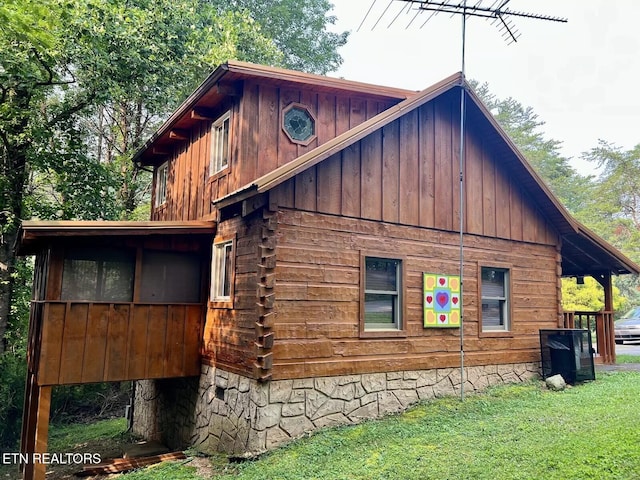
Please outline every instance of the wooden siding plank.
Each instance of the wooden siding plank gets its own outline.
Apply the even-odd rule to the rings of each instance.
[[[349,123],[350,129],[366,121],[367,117],[367,112],[366,101],[361,98],[350,98],[350,108]]]
[[[538,241],[539,215],[536,208],[534,208],[530,202],[523,202],[523,240],[529,242],[534,242]]]
[[[278,138],[281,125],[279,105],[280,106],[279,92],[276,87],[268,85],[261,85],[259,89],[258,102],[258,132],[257,141],[259,141],[257,171],[257,178],[277,168],[278,164],[278,142],[274,140]]]
[[[200,372],[200,355],[202,340],[203,339],[202,324],[203,309],[199,306],[187,306],[184,336],[185,345],[183,363],[183,375],[198,375]]]
[[[451,179],[452,207],[451,214],[452,230],[460,232],[460,177],[461,173],[460,168],[460,118],[459,101],[452,101],[451,106],[451,159]]]
[[[171,305],[168,310],[167,331],[165,347],[165,353],[163,361],[164,377],[176,377],[181,375],[184,369],[183,361],[184,357],[185,340],[184,338],[186,315],[186,307],[182,305]]]
[[[523,219],[522,196],[518,187],[513,184],[513,178],[511,178],[510,199],[510,237],[512,240],[521,241],[523,238]]]
[[[281,128],[279,128],[278,143],[278,166],[281,166],[295,159],[299,155],[298,150],[298,146],[290,140]],[[280,113],[287,106],[292,103],[300,103],[300,91],[295,89],[285,88],[280,89]]]
[[[387,222],[398,223],[399,219],[399,198],[400,184],[399,180],[400,170],[399,152],[400,150],[399,121],[395,121],[383,127],[382,134],[382,220]]]
[[[127,377],[130,379],[142,379],[145,375],[145,364],[147,356],[147,334],[149,309],[149,305],[135,305],[133,308],[133,314],[129,324],[128,333],[129,337],[127,359]]]
[[[259,88],[256,84],[247,82],[244,87],[239,113],[239,124],[240,136],[237,140],[239,144],[241,158],[234,164],[233,169],[238,178],[237,188],[248,183],[252,180],[256,178],[258,170],[260,140],[259,131],[255,124],[255,121],[259,114],[258,108],[260,93]]]
[[[483,235],[483,189],[482,158],[482,150],[479,139],[474,135],[470,133],[467,135],[466,148],[466,165],[465,188],[466,197],[465,205],[466,209],[465,216],[466,231],[473,234]]]
[[[316,167],[314,166],[295,176],[295,207],[302,210],[315,211],[317,208],[317,199],[318,195],[317,190],[317,180]]]
[[[105,367],[106,347],[106,342],[109,319],[109,304],[92,304],[89,309],[86,336],[84,362],[81,379],[83,383],[98,382],[102,381]]]
[[[319,123],[318,119],[319,101],[318,94],[311,90],[305,88],[300,91],[300,103],[305,106],[316,120],[315,124],[316,126],[316,137],[307,145],[298,145],[298,156],[302,155],[307,152],[317,147],[320,143],[318,135]],[[322,135],[329,134],[326,130]],[[331,108],[336,108],[333,104]]]
[[[510,184],[505,172],[497,170],[496,175],[496,236],[503,238],[510,238],[510,220],[511,216],[510,211]]]
[[[420,221],[419,217],[420,183],[421,168],[419,160],[418,110],[413,110],[400,119],[400,164],[399,181],[400,185],[399,214],[399,222],[404,224],[415,225],[419,225]]]
[[[145,370],[146,372],[145,378],[161,378],[163,374],[163,363],[165,347],[165,340],[167,325],[168,307],[161,305],[150,305],[147,330],[147,342],[146,351],[147,353]]]
[[[341,154],[338,153],[325,160],[316,167],[317,173],[317,208],[319,212],[337,214],[341,214],[341,206],[342,194],[341,187],[342,167]]]
[[[382,220],[382,135],[381,130],[376,130],[362,140],[361,141],[361,169],[362,173],[361,178],[361,216],[367,219],[378,220]]]
[[[190,169],[191,183],[190,187],[189,220],[194,220],[202,217],[202,213],[202,189],[206,180],[205,172],[203,172],[202,166],[204,159],[200,152],[201,146],[203,140],[200,129],[201,125],[197,124],[192,131],[193,144],[190,147],[192,158]]]
[[[428,228],[434,226],[435,204],[435,189],[434,185],[435,181],[435,137],[434,102],[430,102],[418,109],[419,117],[419,160],[420,164],[419,175],[419,217],[419,225]]]
[[[341,187],[342,201],[342,215],[353,217],[359,217],[361,213],[361,205],[362,201],[361,194],[361,169],[360,160],[361,154],[360,150],[361,142],[357,142],[342,151],[342,173],[341,177],[342,183]]]
[[[482,189],[483,193],[483,233],[485,236],[492,237],[496,235],[496,195],[495,172],[495,164],[489,153],[485,148],[482,153],[483,157],[483,177],[482,179],[483,185]]]
[[[350,102],[348,97],[344,96],[336,96],[335,113],[336,118],[335,127],[335,136],[339,135],[345,132],[349,129],[350,121]]]
[[[317,145],[320,145],[336,137],[336,134],[338,117],[337,110],[337,99],[335,95],[329,94],[317,94],[316,127]],[[343,125],[349,119],[345,118],[341,119]]]
[[[438,99],[435,104],[435,167],[434,198],[435,202],[434,223],[435,228],[451,231],[453,227],[452,217],[453,193],[451,189],[452,165],[451,105],[443,100]]]
[[[69,303],[66,312],[64,324],[64,330],[62,343],[63,347],[61,353],[59,383],[63,384],[80,383],[82,379],[82,375],[83,359],[85,351],[85,344],[89,304],[75,303]]]
[[[48,303],[44,305],[42,323],[42,339],[41,343],[38,373],[38,382],[42,385],[48,385],[57,384],[59,380],[63,337],[65,320],[66,307],[66,303]]]
[[[127,340],[130,306],[129,304],[112,304],[110,311],[109,323],[107,337],[107,342],[105,364],[104,381],[118,381],[126,379],[126,362]]]

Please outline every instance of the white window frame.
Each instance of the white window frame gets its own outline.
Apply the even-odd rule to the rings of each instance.
[[[403,301],[402,297],[403,271],[403,260],[400,258],[372,255],[364,256],[362,266],[363,270],[363,287],[364,293],[362,299],[362,327],[364,332],[395,332],[403,330]],[[394,290],[378,290],[367,287],[366,276],[367,262],[370,260],[378,260],[396,262],[396,284]],[[393,311],[393,323],[389,324],[385,323],[383,324],[367,321],[367,314],[366,310],[367,298],[367,294],[383,295],[392,297]]]
[[[168,171],[168,166],[170,162],[166,161],[157,168],[156,173],[155,203],[155,206],[158,207],[166,203],[167,197]]]
[[[511,326],[510,297],[511,288],[510,283],[510,268],[498,267],[482,266],[480,273],[480,284],[481,306],[480,312],[482,328],[482,332],[491,332],[510,331]],[[483,287],[483,273],[487,270],[501,272],[503,273],[503,296],[489,295],[485,295]],[[500,317],[502,321],[501,325],[485,325],[484,310],[485,300],[494,302],[498,300],[499,306]]]
[[[211,153],[209,169],[211,176],[227,168],[229,164],[230,122],[231,111],[229,110],[219,117],[211,126]]]
[[[233,275],[234,261],[234,241],[232,239],[214,242],[212,256],[212,266],[210,300],[212,302],[230,302],[232,298],[234,277]],[[225,293],[225,282],[228,278],[228,291]]]

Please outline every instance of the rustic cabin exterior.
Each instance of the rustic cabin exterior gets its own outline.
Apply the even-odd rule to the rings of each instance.
[[[151,223],[132,228],[138,236],[121,235],[121,243],[133,246],[133,297],[127,298],[119,327],[105,329],[121,300],[84,298],[79,306],[59,293],[65,264],[37,224],[25,224],[24,253],[39,253],[40,281],[48,293],[34,297],[33,350],[30,378],[37,393],[50,384],[137,379],[133,423],[135,431],[171,444],[238,454],[261,451],[323,426],[349,423],[400,410],[420,400],[466,390],[479,390],[494,383],[525,380],[538,374],[540,358],[539,330],[572,326],[576,317],[563,314],[560,277],[594,275],[605,287],[605,312],[594,314],[601,360],[613,361],[611,274],[640,273],[639,267],[569,216],[459,74],[417,93],[238,62],[220,65],[136,155],[134,161],[155,171]],[[193,252],[200,267],[198,293],[176,311],[171,302],[155,296],[153,303],[136,292],[146,291],[144,244],[134,241],[153,224],[194,229],[170,244]],[[100,366],[77,361],[44,367],[36,359],[51,348],[66,358],[69,341],[84,345],[106,336],[107,353],[115,337],[142,363],[125,356],[112,377],[111,356],[106,354]],[[467,102],[463,183],[459,175],[460,94]],[[91,230],[55,240],[65,252],[74,252],[80,238],[91,238]],[[176,287],[189,292],[198,283],[184,271],[171,277]],[[67,324],[77,309],[84,324],[73,335]],[[464,329],[464,377],[460,368],[460,329]],[[156,316],[164,337],[155,340]],[[162,371],[151,356],[152,349],[163,362]],[[140,316],[148,332],[135,325]],[[38,413],[38,401],[29,410]],[[200,328],[198,336],[186,335]]]

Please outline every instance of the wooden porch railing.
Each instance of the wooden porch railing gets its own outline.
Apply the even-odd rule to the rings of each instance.
[[[564,328],[574,328],[595,330],[596,352],[596,363],[611,364],[615,364],[616,360],[614,326],[614,317],[613,312],[607,311],[593,312],[581,311],[567,312],[564,312]]]

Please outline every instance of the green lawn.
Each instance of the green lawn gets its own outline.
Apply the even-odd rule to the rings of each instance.
[[[236,480],[249,479],[272,480],[301,479],[404,479],[623,479],[640,478],[640,428],[638,406],[640,395],[640,372],[616,372],[608,374],[598,373],[598,379],[560,392],[550,392],[540,386],[542,382],[496,387],[481,395],[467,396],[463,404],[456,398],[439,399],[416,407],[404,414],[349,427],[327,429],[251,461],[239,464],[221,463],[218,457],[207,478]],[[63,430],[52,429],[52,445],[58,451],[69,451],[70,446],[84,441],[84,434],[94,438],[102,428],[108,438],[118,438],[124,425],[111,423],[104,427],[67,427]],[[167,463],[122,476],[123,480],[201,479],[193,465],[199,462],[187,460],[187,463]]]
[[[616,355],[616,363],[618,364],[633,363],[640,363],[640,356],[623,354],[620,354]]]
[[[547,479],[621,479],[640,478],[640,425],[638,421],[638,397],[640,393],[640,373],[622,372],[608,375],[599,374],[597,381],[556,393],[542,390],[538,383],[494,388],[484,395],[468,397],[464,403],[452,398],[439,400],[414,408],[406,414],[356,426],[325,431],[268,455],[259,460],[239,466],[237,475],[219,477],[233,479]]]

